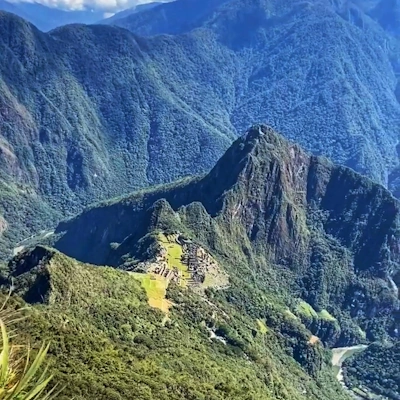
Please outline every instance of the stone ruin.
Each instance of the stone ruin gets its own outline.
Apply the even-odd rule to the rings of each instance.
[[[199,287],[204,283],[207,273],[211,271],[218,271],[218,265],[211,255],[201,247],[190,240],[186,239],[178,234],[165,236],[170,243],[174,242],[182,247],[182,251],[181,262],[188,267],[189,278],[186,278],[188,285],[192,287]],[[183,272],[176,267],[169,265],[167,260],[168,250],[164,247],[160,245],[160,249],[154,261],[147,263],[145,268],[147,272],[159,275],[180,285],[183,281]]]

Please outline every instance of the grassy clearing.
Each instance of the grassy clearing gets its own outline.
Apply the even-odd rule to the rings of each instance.
[[[319,318],[326,321],[332,321],[332,322],[336,321],[336,318],[331,315],[327,310],[323,310],[318,313]]]
[[[257,319],[257,322],[259,329],[262,334],[266,334],[268,332],[268,328],[267,327],[263,321],[259,319]]]
[[[298,320],[298,318],[293,312],[288,309],[287,310],[286,308],[285,313],[289,318],[293,319]]]
[[[159,241],[164,248],[166,249],[167,253],[167,262],[170,268],[176,268],[182,272],[183,278],[188,279],[191,277],[188,271],[188,267],[182,263],[181,259],[183,252],[182,246],[177,243],[173,238],[170,238],[163,234],[159,234]]]
[[[303,316],[304,316],[307,318],[313,318],[317,319],[318,317],[318,315],[311,305],[304,301],[300,301],[296,308],[296,311]]]
[[[133,273],[133,275],[136,279],[140,281],[142,286],[145,290],[148,297],[148,302],[151,307],[157,308],[166,313],[168,313],[172,303],[166,299],[166,292],[168,285],[168,280],[158,275],[152,274]]]

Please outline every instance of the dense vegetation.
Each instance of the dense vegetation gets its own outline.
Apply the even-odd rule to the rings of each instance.
[[[145,190],[92,206],[73,219],[62,223],[45,240],[66,254],[40,245],[23,251],[2,268],[0,283],[6,291],[12,283],[15,292],[10,306],[28,304],[28,318],[19,323],[17,341],[51,341],[53,345],[48,355],[55,382],[66,386],[60,399],[128,399],[134,392],[137,399],[346,399],[348,395],[342,389],[331,366],[329,346],[341,346],[395,337],[398,329],[396,315],[399,304],[396,289],[399,278],[399,202],[383,187],[345,167],[335,166],[325,159],[311,156],[267,127],[256,125],[233,144],[208,174]],[[207,250],[215,259],[229,284],[222,289],[210,288],[197,292],[186,285],[177,285],[170,281],[158,289],[151,281],[155,276],[145,274],[145,264],[155,262],[161,248],[167,248],[166,260],[175,259],[181,250],[167,239],[177,233]],[[82,264],[87,261],[98,266]]]
[[[367,392],[371,392],[377,395],[381,395],[394,400],[400,399],[400,346],[397,341],[396,344],[388,344],[384,345],[376,343],[369,346],[367,350],[348,360],[345,364],[345,381],[348,386],[354,388],[360,388]]]
[[[230,115],[235,129],[245,129],[249,123],[267,121],[284,134],[314,153],[327,155],[335,161],[349,166],[389,186],[396,193],[398,174],[397,133],[399,129],[399,87],[398,80],[400,53],[399,31],[400,5],[398,0],[372,0],[368,1],[348,0],[316,0],[309,2],[298,0],[210,0],[203,2],[192,0],[178,0],[138,14],[119,19],[113,23],[141,35],[182,34],[200,28],[214,33],[219,44],[233,52],[238,65],[238,78],[235,82],[236,92],[235,105]]]
[[[219,51],[210,57],[209,49],[215,46],[211,37],[197,34],[190,38],[166,38],[163,42],[138,39],[125,30],[104,26],[69,26],[44,35],[20,19],[7,14],[0,14],[0,55],[1,171],[0,182],[4,182],[1,192],[0,213],[8,223],[8,229],[2,239],[4,251],[14,237],[24,238],[23,228],[31,232],[50,227],[63,215],[79,211],[83,204],[128,192],[151,183],[165,182],[182,175],[201,172],[212,166],[234,137],[227,114],[220,106],[228,87],[221,91],[225,83],[225,71],[230,69],[230,64],[224,65]],[[174,67],[176,73],[164,74],[165,70]],[[19,208],[7,206],[8,202],[20,204]],[[33,216],[22,212],[24,208],[31,210]],[[204,68],[198,69],[199,62]]]
[[[60,224],[50,240],[59,250],[81,261],[133,270],[137,263],[152,256],[154,233],[158,230],[184,233],[227,263],[227,271],[236,284],[228,300],[257,318],[262,318],[263,306],[249,294],[255,288],[282,298],[284,302],[316,336],[329,345],[344,345],[379,339],[392,334],[397,323],[393,316],[398,306],[396,287],[399,275],[398,265],[400,254],[396,245],[399,233],[399,203],[382,187],[346,168],[334,166],[324,159],[311,157],[297,146],[288,142],[265,126],[255,126],[246,135],[235,142],[207,176],[139,192],[92,207],[74,219]]]
[[[399,45],[393,23],[396,19],[397,1],[349,2],[321,0],[311,2],[266,0],[178,0],[128,17],[120,25],[141,34],[171,33],[175,35],[140,38],[123,29],[107,26],[69,26],[44,34],[22,20],[7,14],[0,15],[0,165],[1,169],[0,214],[7,227],[0,239],[0,249],[5,256],[12,243],[40,229],[48,229],[61,217],[76,212],[91,202],[126,193],[147,185],[169,182],[181,176],[202,173],[211,168],[230,143],[253,122],[266,121],[313,152],[328,155],[336,161],[350,166],[390,187],[396,195],[399,175],[397,150],[400,110],[398,99]],[[20,203],[20,212],[10,205]]]
[[[19,323],[20,340],[29,340],[36,344],[39,339],[52,342],[47,358],[55,375],[54,381],[66,386],[59,400],[74,398],[78,400],[142,399],[151,400],[193,399],[300,400],[348,399],[331,372],[329,353],[319,343],[309,344],[310,334],[295,316],[287,313],[277,298],[272,300],[258,292],[259,316],[264,323],[226,299],[235,292],[218,293],[208,292],[208,299],[173,285],[168,289],[168,296],[174,305],[166,319],[163,313],[148,306],[145,292],[132,274],[111,268],[84,265],[50,249],[39,247],[22,254],[11,262],[9,268],[14,280],[15,294],[11,300],[20,305],[24,304],[21,297],[31,304],[27,309],[27,318]],[[212,339],[208,328],[212,328],[225,339]]]
[[[76,212],[92,202],[189,175],[200,175],[96,204],[73,219],[59,224],[55,232],[41,233],[46,241],[79,262],[43,246],[23,253],[1,268],[3,288],[8,289],[11,275],[15,293],[9,307],[28,305],[28,319],[19,322],[17,343],[52,341],[50,359],[56,382],[67,385],[61,399],[127,399],[134,393],[140,399],[346,399],[329,366],[329,352],[322,346],[338,346],[397,338],[398,328],[400,261],[399,202],[385,189],[353,171],[308,154],[264,126],[256,126],[233,144],[211,171],[205,175],[238,134],[252,121],[265,120],[315,153],[327,155],[388,186],[399,197],[400,59],[399,0],[344,1],[258,0],[179,0],[113,22],[128,30],[110,26],[67,26],[45,34],[18,17],[0,12],[0,256],[9,256],[11,246],[34,232],[52,227],[60,218]],[[201,295],[172,284],[158,293],[168,303],[163,312],[149,307],[150,277],[140,274],[143,263],[154,259],[160,234],[180,233],[209,251],[229,278],[229,289],[207,289]],[[374,346],[346,363],[345,383],[396,398],[398,369],[396,344],[390,348]]]

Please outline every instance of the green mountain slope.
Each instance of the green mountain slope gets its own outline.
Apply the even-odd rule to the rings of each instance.
[[[142,38],[116,27],[72,25],[44,34],[19,18],[3,13],[0,18],[0,111],[1,131],[0,150],[1,180],[5,193],[0,204],[12,201],[45,218],[34,218],[3,205],[0,211],[8,226],[0,238],[2,255],[9,255],[9,250],[15,243],[38,230],[49,229],[61,218],[78,211],[91,202],[126,193],[148,185],[168,182],[182,176],[202,173],[209,170],[238,134],[255,122],[264,120],[315,154],[323,154],[384,184],[396,195],[399,180],[398,139],[400,113],[398,75],[400,47],[388,15],[395,18],[397,2],[373,2],[357,4],[324,0],[308,3],[296,0],[286,1],[247,0],[213,1],[178,0],[129,17],[129,24],[121,24],[138,33],[182,33]],[[180,25],[185,10],[186,26]]]
[[[312,157],[265,126],[256,126],[233,144],[208,175],[144,191],[92,207],[73,219],[59,224],[51,241],[60,251],[79,260],[100,265],[110,265],[130,271],[143,271],[143,262],[157,258],[160,254],[158,232],[178,232],[209,250],[224,266],[233,284],[230,290],[221,292],[233,303],[259,318],[264,314],[258,307],[257,295],[253,298],[245,287],[282,298],[287,307],[300,317],[313,334],[330,345],[344,345],[383,338],[382,332],[389,336],[398,325],[393,316],[398,306],[396,283],[399,279],[399,251],[397,246],[399,231],[399,204],[386,189],[344,167],[335,166],[323,158]]]
[[[9,228],[2,238],[2,250],[9,248],[10,238],[24,238],[25,232],[48,228],[63,216],[81,209],[82,205],[98,200],[128,192],[146,185],[169,181],[183,175],[202,172],[212,166],[235,137],[224,102],[234,89],[227,83],[225,71],[231,68],[232,63],[225,51],[215,51],[214,57],[208,52],[215,44],[211,35],[203,34],[159,40],[140,40],[125,30],[103,26],[69,26],[44,34],[17,17],[0,13],[0,64],[1,178],[7,188],[4,197],[14,196],[13,201],[21,204],[20,210],[7,208],[5,199],[1,199],[0,213],[6,219]],[[44,219],[21,213],[24,208],[32,209],[32,213],[50,216]],[[202,71],[197,68],[199,61],[203,66]]]
[[[193,0],[179,0],[120,20],[114,23],[141,35],[173,34],[189,32],[199,28],[215,33],[220,44],[234,52],[237,70],[235,107],[231,114],[231,120],[238,131],[246,129],[249,122],[267,121],[289,138],[299,143],[313,153],[325,155],[339,163],[349,166],[388,186],[397,194],[399,161],[397,151],[400,114],[398,82],[400,53],[397,32],[391,27],[395,25],[398,1],[341,1],[319,0],[308,2],[297,0],[278,1],[272,0],[253,0],[209,1],[200,14],[196,12],[203,2]]]
[[[346,383],[349,387],[353,388],[361,393],[366,393],[373,398],[377,396],[384,396],[387,398],[395,400],[399,399],[400,370],[399,355],[399,344],[397,341],[395,344],[383,345],[378,343],[371,345],[368,349],[346,361],[345,366],[344,375]]]
[[[55,375],[54,381],[66,385],[60,400],[73,398],[81,400],[124,399],[208,399],[212,400],[233,399],[259,400],[348,399],[334,376],[329,364],[329,353],[318,343],[309,343],[310,334],[296,318],[285,312],[277,299],[272,302],[265,297],[258,299],[265,308],[264,322],[221,298],[209,299],[190,290],[170,284],[167,296],[174,304],[168,315],[148,306],[146,294],[133,274],[115,269],[81,264],[51,249],[38,247],[15,258],[10,264],[15,292],[7,306],[25,305],[21,297],[28,301],[27,316],[18,326],[19,339],[36,343],[39,337],[52,343],[48,358]]]

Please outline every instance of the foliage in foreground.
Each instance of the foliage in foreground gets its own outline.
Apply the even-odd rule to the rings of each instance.
[[[43,368],[50,345],[43,345],[32,358],[32,352],[29,347],[12,344],[10,341],[11,338],[6,325],[16,324],[21,318],[18,311],[5,309],[7,300],[0,311],[1,348],[0,359],[0,400],[51,400],[56,398],[62,391],[56,392],[56,386],[50,389],[49,385],[53,378],[48,372],[48,367]]]
[[[331,372],[329,355],[320,344],[310,345],[310,334],[298,319],[286,315],[278,303],[264,297],[259,298],[260,308],[265,310],[264,315],[257,318],[229,303],[222,295],[209,291],[207,297],[201,297],[184,288],[170,285],[167,295],[173,305],[167,317],[159,310],[149,307],[146,293],[132,274],[111,268],[90,266],[79,263],[53,250],[38,248],[19,257],[25,260],[26,270],[14,270],[16,294],[11,301],[22,302],[21,297],[35,304],[29,310],[32,317],[19,322],[19,330],[31,341],[45,340],[53,342],[48,355],[54,374],[54,381],[66,387],[58,399],[65,400],[73,396],[76,400],[120,400],[124,399],[147,400],[276,400],[348,399]]]

